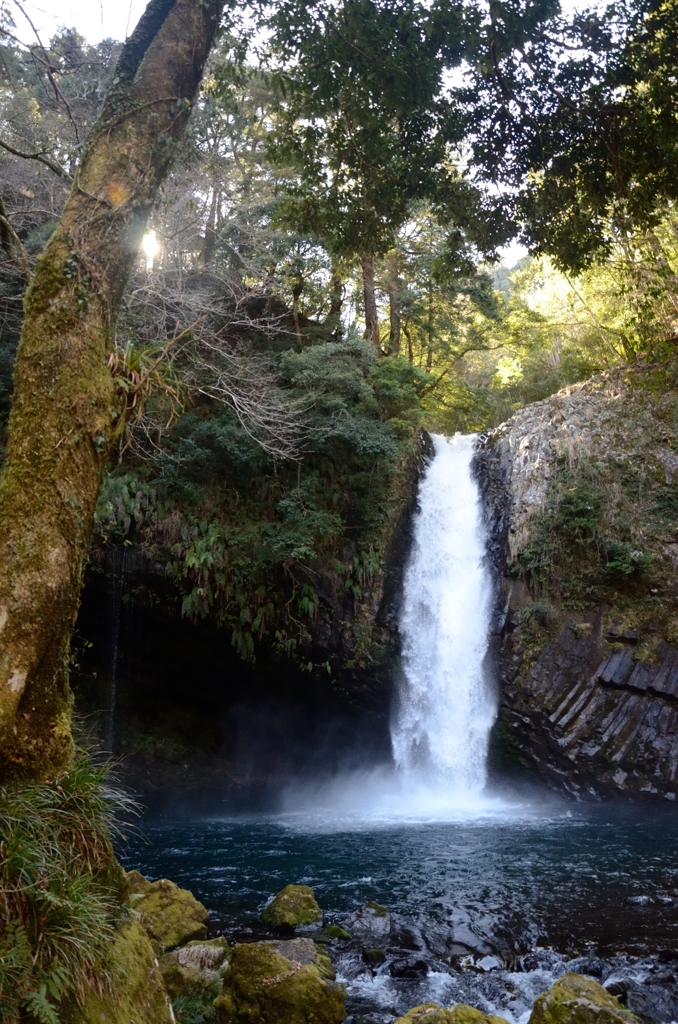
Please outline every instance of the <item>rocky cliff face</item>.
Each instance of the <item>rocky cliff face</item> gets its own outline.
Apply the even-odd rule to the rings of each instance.
[[[675,800],[678,787],[678,492],[678,394],[675,367],[612,370],[524,409],[480,442],[476,463],[485,503],[498,584],[493,637],[501,688],[499,717],[493,734],[492,761],[495,769],[535,773],[554,787],[584,799],[618,796]]]

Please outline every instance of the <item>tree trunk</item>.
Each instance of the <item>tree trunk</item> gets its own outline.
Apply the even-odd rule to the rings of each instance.
[[[390,321],[389,342],[389,352],[397,355],[400,351],[400,344],[401,324],[399,303],[397,294],[390,293],[389,298]]]
[[[185,127],[218,25],[222,0],[151,0],[135,31],[123,47],[111,91],[85,149],[63,216],[38,264],[25,300],[25,319],[17,356],[6,465],[0,479],[0,779],[46,776],[67,763],[71,755],[69,667],[70,639],[78,610],[83,572],[91,537],[93,514],[103,471],[125,416],[125,403],[107,365],[120,303],[153,202]]]
[[[389,353],[399,354],[400,350],[401,322],[401,296],[402,282],[398,273],[397,262],[397,254],[390,253],[387,265],[387,283],[389,302],[390,327],[389,334]]]
[[[202,261],[204,266],[208,265],[214,254],[216,248],[217,234],[216,228],[219,191],[215,186],[212,191],[212,195],[208,217],[205,229],[203,244]]]
[[[374,256],[363,257],[362,264],[362,269],[365,315],[365,333],[364,337],[379,349],[380,345],[379,329],[377,315],[374,278],[375,262]]]
[[[344,289],[342,279],[336,268],[332,274],[330,285],[330,307],[326,323],[331,331],[331,336],[333,341],[338,341],[341,336],[341,311],[343,303],[344,293]]]
[[[433,358],[433,284],[429,279],[428,286],[428,323],[427,327],[428,341],[426,367],[430,370],[432,366]]]
[[[403,323],[402,328],[404,333],[407,340],[408,356],[408,360],[411,365],[414,361],[413,354],[413,348],[411,335],[408,327],[406,323]]]
[[[293,305],[293,317],[298,344],[301,348],[302,343],[302,339],[300,327],[299,312],[299,302],[304,286],[304,279],[300,273],[292,289]]]

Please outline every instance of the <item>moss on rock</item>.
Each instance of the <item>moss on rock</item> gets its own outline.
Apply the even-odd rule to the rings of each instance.
[[[160,959],[159,966],[167,992],[172,1000],[178,997],[187,995],[203,987],[200,971],[192,964],[181,964],[174,954],[168,954]]]
[[[546,992],[539,996],[535,1003],[528,1024],[631,1024],[638,1019],[621,1006],[617,998],[592,979],[573,973],[567,973]]]
[[[138,872],[129,872],[128,877],[132,907],[140,914],[140,920],[147,932],[157,955],[169,951],[192,940],[204,939],[207,934],[206,922],[208,917],[207,909],[187,890],[181,889],[168,879],[162,879],[151,883]]]
[[[324,980],[334,981],[336,978],[336,972],[331,959],[326,953],[318,952],[316,963],[317,968],[320,975]]]
[[[508,1024],[504,1018],[494,1015],[486,1015],[479,1010],[467,1004],[459,1003],[447,1008],[441,1008],[437,1003],[426,1003],[412,1009],[405,1015],[397,1020],[395,1024],[444,1024]]]
[[[330,925],[325,927],[322,933],[322,937],[329,940],[336,939],[344,941],[352,939],[350,933],[345,929],[338,925]]]
[[[316,924],[322,920],[322,912],[316,900],[312,889],[306,885],[296,885],[290,884],[278,893],[263,911],[261,920],[270,927],[278,929],[293,929],[300,926]]]
[[[199,969],[211,969],[224,966],[228,957],[229,945],[227,940],[222,935],[210,940],[202,939],[189,941],[176,953],[181,962],[194,962]]]
[[[344,986],[323,979],[316,963],[300,963],[286,958],[266,943],[237,944],[233,950],[224,982],[223,993],[215,1000],[216,1024],[340,1024],[346,1018]]]
[[[148,893],[153,883],[152,883],[136,869],[126,872],[127,892],[127,896],[142,894]]]
[[[137,1024],[173,1024],[173,1017],[163,979],[147,934],[139,922],[133,918],[123,924],[117,931],[110,957],[114,991],[106,996],[91,992],[79,1007],[74,1006],[60,1011],[60,1019],[66,1024],[129,1024],[130,1020]]]

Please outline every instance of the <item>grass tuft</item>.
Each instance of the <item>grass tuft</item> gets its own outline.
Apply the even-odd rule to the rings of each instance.
[[[136,809],[133,801],[111,784],[111,764],[98,764],[82,751],[64,773],[40,783],[18,784],[0,789],[0,1019],[6,1024],[19,1024],[28,1015],[41,1024],[59,1024],[58,1006],[65,997],[83,998],[86,989],[108,992],[112,979],[105,959],[121,909],[120,875],[111,842]]]

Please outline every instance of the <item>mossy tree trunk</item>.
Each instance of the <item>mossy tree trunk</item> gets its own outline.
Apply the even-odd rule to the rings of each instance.
[[[62,218],[38,264],[25,300],[25,320],[17,356],[6,465],[0,477],[0,779],[46,776],[68,762],[71,755],[69,668],[70,641],[79,605],[82,578],[102,474],[125,415],[124,405],[108,367],[116,317],[151,209],[190,114],[205,63],[216,34],[223,0],[152,0],[122,51],[112,89],[88,143]]]

